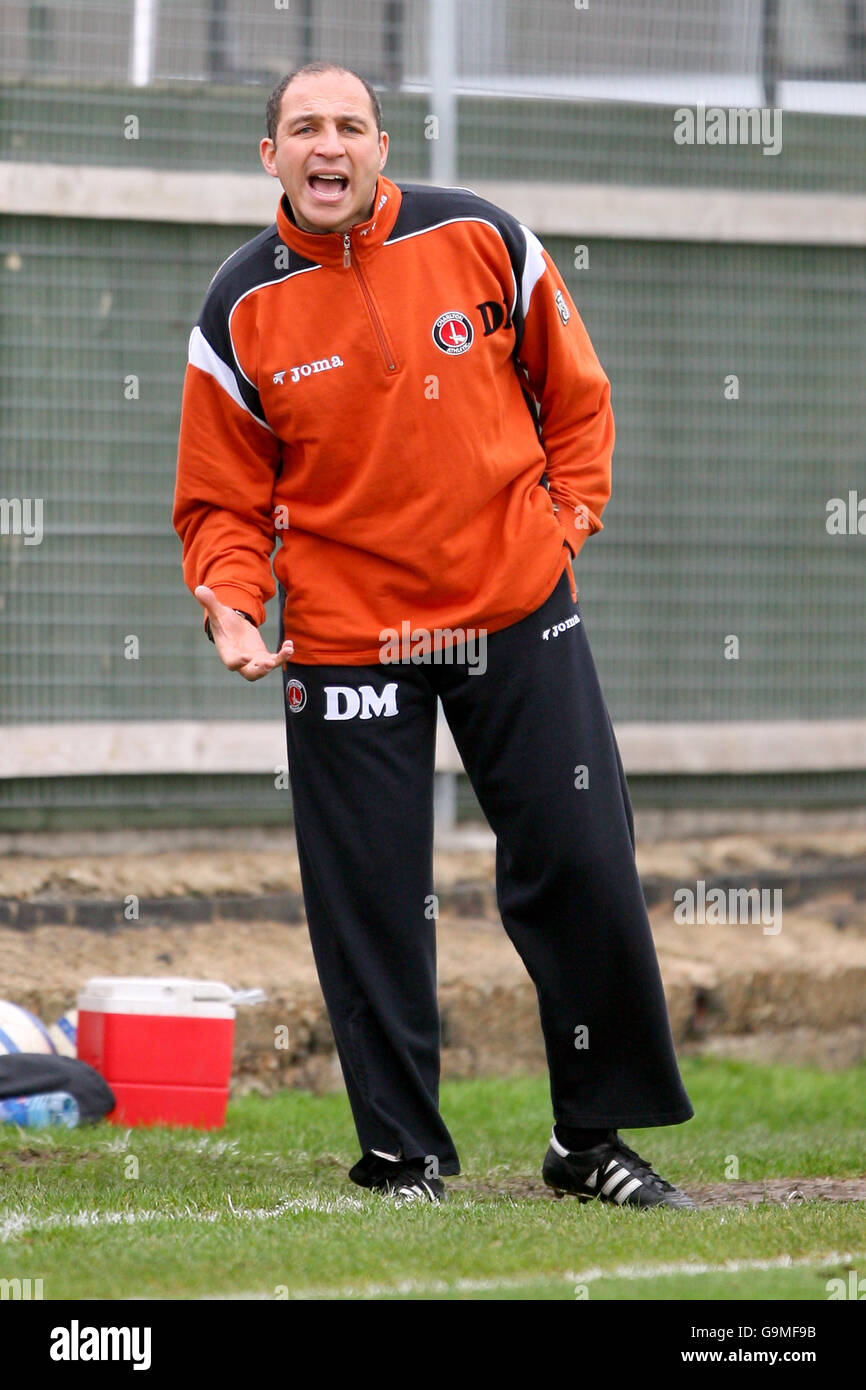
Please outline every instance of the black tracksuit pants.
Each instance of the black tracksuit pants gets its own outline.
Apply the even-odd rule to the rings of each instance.
[[[287,746],[300,868],[312,946],[364,1158],[351,1175],[366,1186],[374,1150],[437,1163],[442,1176],[459,1172],[459,1159],[438,1108],[440,1025],[437,1002],[433,870],[433,782],[437,695],[481,806],[497,838],[496,881],[501,920],[536,986],[549,1069],[555,1122],[593,1128],[662,1125],[685,1121],[694,1113],[679,1076],[655,951],[634,858],[632,817],[627,785],[579,610],[565,573],[537,612],[486,639],[486,669],[469,642],[460,664],[286,665]]]

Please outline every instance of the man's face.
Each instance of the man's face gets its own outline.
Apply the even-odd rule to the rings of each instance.
[[[264,168],[282,184],[298,226],[309,232],[343,232],[371,215],[377,178],[387,159],[388,135],[378,133],[368,93],[356,77],[340,71],[332,71],[298,78],[284,91],[275,142],[264,138],[259,147]]]

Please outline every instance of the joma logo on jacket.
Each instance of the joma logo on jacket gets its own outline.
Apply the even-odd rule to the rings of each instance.
[[[316,360],[310,363],[299,364],[288,369],[290,374],[290,381],[295,384],[302,378],[325,371],[344,366],[343,360],[339,355],[335,354],[328,359],[324,358]],[[273,374],[272,380],[274,385],[283,385],[286,375],[286,370],[281,370]]]

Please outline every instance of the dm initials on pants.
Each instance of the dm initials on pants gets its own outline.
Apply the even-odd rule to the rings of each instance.
[[[373,717],[391,717],[397,715],[397,682],[391,682],[385,686],[380,695],[371,685],[363,684],[357,688],[341,685],[325,686],[326,705],[325,720],[349,720],[357,717],[363,720],[367,720]]]

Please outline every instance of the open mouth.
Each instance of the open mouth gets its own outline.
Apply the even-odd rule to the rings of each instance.
[[[328,202],[335,202],[339,201],[348,188],[348,178],[341,174],[332,174],[318,173],[310,176],[307,181],[308,186],[317,200]]]

